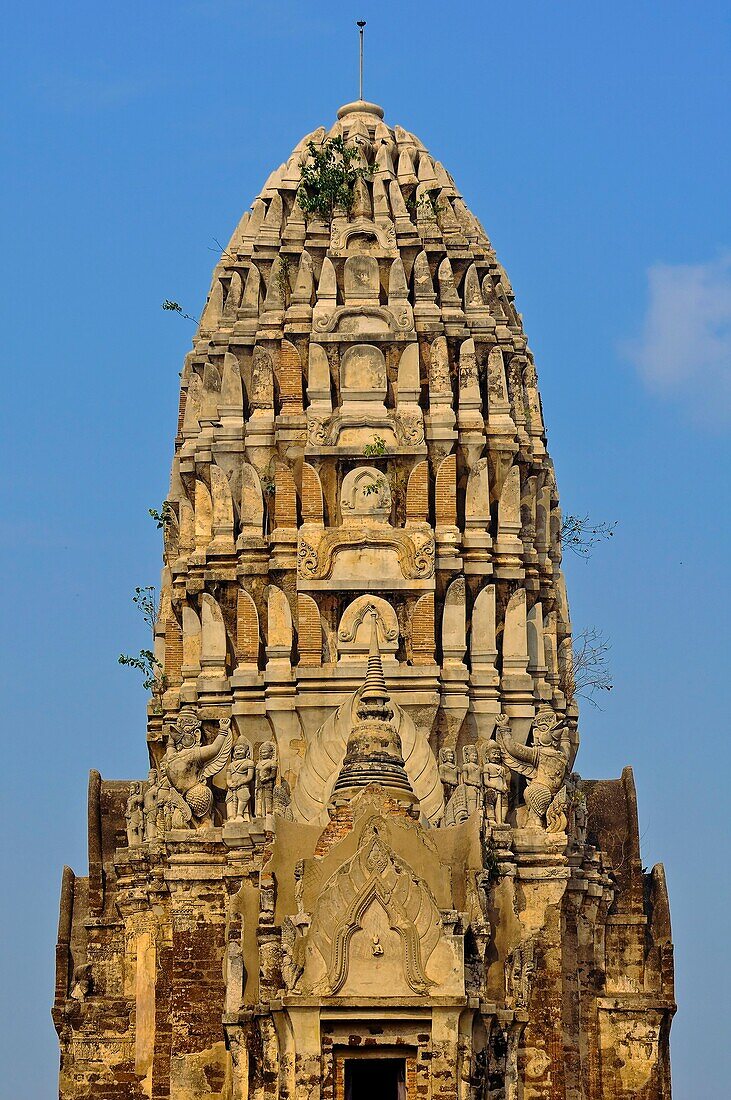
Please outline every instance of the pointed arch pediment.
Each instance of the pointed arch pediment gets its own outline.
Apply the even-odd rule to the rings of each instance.
[[[393,852],[387,821],[374,815],[365,822],[356,854],[337,869],[324,885],[308,937],[309,946],[318,951],[325,965],[327,995],[336,995],[343,987],[348,976],[351,942],[355,934],[363,930],[365,915],[373,904],[378,903],[386,914],[389,929],[400,937],[402,963],[405,980],[412,991],[420,995],[428,993],[434,983],[427,975],[426,967],[442,936],[441,917],[435,900],[427,884],[416,875],[413,869]]]

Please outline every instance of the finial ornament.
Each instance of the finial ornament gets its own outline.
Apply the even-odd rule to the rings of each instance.
[[[356,22],[359,29],[359,100],[363,101],[363,66],[364,44],[364,29],[366,25],[366,21],[360,20]]]

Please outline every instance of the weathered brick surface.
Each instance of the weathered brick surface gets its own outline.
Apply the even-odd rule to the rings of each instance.
[[[452,454],[443,459],[437,470],[435,490],[435,516],[437,526],[456,526],[457,518],[456,491],[456,455]]]
[[[322,657],[322,631],[319,608],[313,598],[303,594],[298,594],[297,602],[298,612],[298,646],[301,665],[320,666]]]

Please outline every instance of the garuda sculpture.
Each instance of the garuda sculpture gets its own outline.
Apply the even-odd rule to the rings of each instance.
[[[504,761],[511,770],[528,777],[529,781],[524,791],[525,811],[525,821],[520,821],[520,810],[518,824],[527,828],[546,828],[550,807],[562,787],[568,764],[568,756],[563,743],[562,732],[567,724],[549,707],[541,707],[531,727],[533,745],[525,745],[515,741],[510,734],[509,718],[502,714],[498,716],[495,733],[496,739],[502,751]]]
[[[171,828],[179,828],[204,826],[212,824],[211,812],[213,803],[213,794],[206,781],[225,769],[229,759],[232,745],[231,721],[229,717],[219,720],[219,734],[210,745],[201,745],[201,722],[194,708],[186,707],[181,710],[177,720],[171,728],[166,755],[163,761],[163,770],[171,788]]]

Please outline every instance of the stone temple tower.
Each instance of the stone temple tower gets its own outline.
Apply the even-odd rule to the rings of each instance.
[[[360,100],[340,109],[335,126],[314,131],[269,178],[218,263],[193,348],[185,360],[169,495],[164,510],[164,561],[156,639],[161,675],[148,710],[149,775],[144,782],[89,779],[89,875],[63,874],[53,1017],[60,1037],[62,1100],[622,1100],[670,1097],[669,1030],[674,1009],[673,956],[664,869],[642,870],[633,779],[585,780],[573,769],[579,743],[569,611],[561,565],[561,518],[534,367],[506,274],[448,172],[407,129],[385,124],[381,108]],[[335,136],[358,151],[350,198],[326,223],[306,214],[300,188],[302,164]]]

